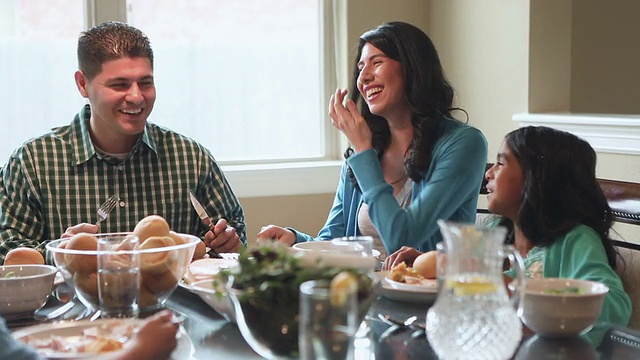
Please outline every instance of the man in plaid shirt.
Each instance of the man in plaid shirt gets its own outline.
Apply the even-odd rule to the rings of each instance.
[[[156,95],[153,74],[153,53],[148,39],[140,30],[121,22],[108,22],[85,31],[78,40],[78,55],[79,69],[75,74],[77,89],[88,101],[70,125],[60,127],[27,142],[13,152],[8,162],[0,171],[0,265],[9,250],[22,246],[32,247],[43,251],[47,241],[81,232],[90,233],[132,231],[139,220],[153,213],[165,217],[173,231],[198,235],[212,248],[219,252],[236,252],[246,241],[246,229],[243,209],[225,177],[208,150],[193,140],[147,121],[153,107]],[[219,219],[212,231],[202,223],[189,203],[189,191],[194,191],[213,219]],[[113,194],[119,197],[118,206],[100,226],[92,225],[97,221],[96,209]]]

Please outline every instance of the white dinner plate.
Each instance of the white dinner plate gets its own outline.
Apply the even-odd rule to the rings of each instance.
[[[82,336],[84,330],[97,327],[111,321],[121,321],[123,320],[104,319],[100,319],[92,322],[88,320],[61,322],[50,324],[44,324],[27,327],[17,330],[11,335],[19,341],[27,336],[38,339],[48,339],[52,336],[64,337],[73,339]],[[190,338],[182,326],[180,326],[177,336],[177,346],[171,355],[172,360],[192,359],[195,352],[195,348]],[[44,358],[52,360],[100,359],[108,354],[78,353],[68,353],[58,352],[46,349],[37,349],[38,353]],[[141,324],[145,320],[139,319],[126,320]]]
[[[377,273],[381,280],[381,285],[379,289],[380,294],[384,297],[391,300],[404,302],[421,303],[429,304],[435,302],[438,293],[437,284],[437,280],[426,280],[422,285],[410,285],[397,282],[387,279],[388,270],[377,272]]]
[[[329,251],[327,252],[336,251],[341,251],[341,247],[335,245],[330,241],[307,241],[309,242],[304,242],[293,244],[292,248],[303,251]],[[376,249],[372,249],[372,254],[375,258],[379,258],[381,254],[379,250]]]

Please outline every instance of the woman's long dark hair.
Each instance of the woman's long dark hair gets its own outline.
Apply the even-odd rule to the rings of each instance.
[[[404,164],[406,172],[413,181],[419,182],[427,171],[431,163],[433,148],[443,131],[443,118],[453,118],[451,112],[458,109],[453,107],[454,90],[446,79],[436,50],[430,39],[423,31],[412,25],[402,22],[388,22],[366,32],[361,36],[355,60],[350,98],[359,106],[361,114],[365,119],[372,132],[372,145],[380,160],[390,144],[391,136],[387,121],[382,117],[372,114],[358,90],[357,83],[359,72],[358,64],[365,44],[369,43],[381,51],[390,58],[401,63],[404,80],[404,90],[407,101],[413,114],[412,121],[414,129],[414,136]],[[353,150],[350,146],[343,155],[346,159],[353,154]],[[349,175],[354,184],[358,187],[351,169],[348,168]]]
[[[584,140],[570,133],[546,127],[529,126],[517,129],[506,135],[505,144],[517,160],[523,171],[524,179],[522,201],[517,220],[521,231],[534,246],[548,246],[581,223],[592,228],[599,234],[605,249],[610,266],[615,269],[616,261],[616,251],[609,234],[613,221],[612,211],[603,192],[596,179],[596,154],[593,148]],[[513,233],[513,225],[503,218],[503,222]]]

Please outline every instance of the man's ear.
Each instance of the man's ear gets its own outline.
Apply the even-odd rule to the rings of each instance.
[[[88,94],[87,87],[89,81],[86,76],[81,70],[77,70],[74,75],[76,85],[80,93],[83,97],[88,98]]]

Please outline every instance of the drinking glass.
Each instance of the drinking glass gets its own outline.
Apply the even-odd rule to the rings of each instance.
[[[353,347],[354,337],[358,327],[357,321],[358,317],[357,288],[353,287],[337,289],[331,293],[330,281],[322,280],[304,282],[300,286],[300,312],[299,345],[301,359],[319,359],[336,360],[353,359]],[[339,294],[334,293],[338,290]]]
[[[140,292],[140,270],[139,237],[128,233],[98,234],[97,260],[98,274],[98,290],[100,311],[103,318],[122,318],[137,317],[139,313],[138,299]]]

